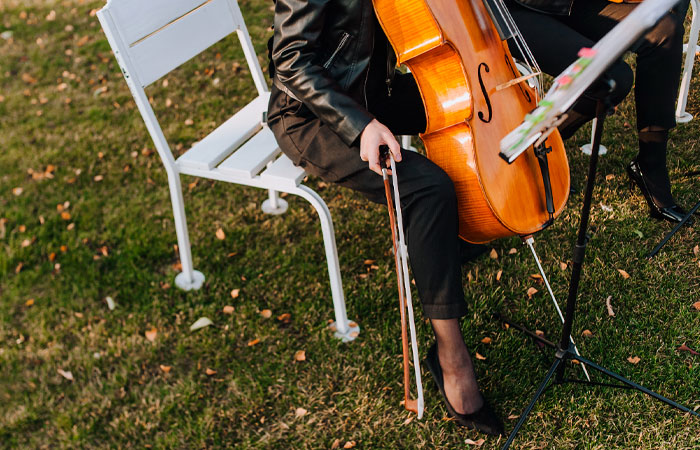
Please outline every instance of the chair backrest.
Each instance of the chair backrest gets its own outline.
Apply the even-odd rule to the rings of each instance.
[[[174,168],[174,159],[144,91],[145,87],[154,82],[230,34],[236,31],[259,96],[269,91],[239,7],[236,0],[108,0],[107,4],[97,13],[98,18],[161,157],[166,165]]]

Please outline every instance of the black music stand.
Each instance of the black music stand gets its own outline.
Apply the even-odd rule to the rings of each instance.
[[[554,361],[536,391],[534,396],[521,415],[516,425],[502,448],[508,449],[539,398],[556,372],[555,384],[573,383],[631,389],[636,389],[656,399],[690,414],[700,417],[698,413],[615,373],[595,363],[576,354],[571,343],[571,335],[576,307],[577,297],[588,237],[587,232],[598,161],[601,137],[605,118],[610,108],[609,99],[597,101],[596,114],[597,123],[592,143],[592,153],[590,159],[579,229],[573,255],[573,266],[561,339],[558,345],[547,340],[502,316],[505,322],[539,342],[556,350]],[[567,364],[571,360],[576,360],[622,383],[616,384],[593,382],[582,380],[565,378],[565,371]],[[608,80],[608,84],[612,87],[614,82]]]
[[[654,257],[661,249],[680,229],[684,225],[688,222],[688,221],[699,208],[700,210],[700,201],[695,204],[683,219],[669,232],[666,235],[658,245],[648,254],[647,258],[650,259]]]

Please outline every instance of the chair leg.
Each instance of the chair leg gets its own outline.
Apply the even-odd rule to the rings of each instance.
[[[692,120],[693,116],[689,113],[686,110],[690,82],[692,75],[698,36],[700,29],[700,21],[698,15],[700,8],[700,0],[692,0],[692,17],[688,43],[684,46],[686,53],[679,95],[677,103],[676,116],[677,123],[686,123]]]
[[[191,250],[188,232],[180,179],[178,173],[172,174],[168,173],[168,178],[175,225],[182,272],[175,277],[175,285],[179,288],[185,290],[196,290],[201,287],[205,279],[204,275],[200,272],[193,269]]]
[[[298,195],[310,202],[317,212],[321,223],[323,237],[335,314],[336,321],[331,326],[335,331],[335,336],[345,342],[352,341],[359,335],[360,327],[356,322],[347,320],[346,308],[338,259],[333,224],[330,212],[326,204],[318,194],[306,186],[300,186],[295,190],[290,193]]]
[[[269,198],[263,202],[261,208],[264,213],[274,215],[280,215],[286,212],[288,208],[288,203],[284,199],[280,198],[277,191],[271,189],[268,190],[269,194]]]

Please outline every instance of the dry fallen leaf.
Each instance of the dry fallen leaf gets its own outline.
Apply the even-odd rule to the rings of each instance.
[[[630,277],[630,276],[626,271],[621,269],[617,269],[620,274],[623,278],[624,279],[629,279]]]
[[[515,248],[511,248],[508,253],[510,255],[515,254],[517,253],[517,249]]]
[[[341,443],[340,439],[336,438],[333,442],[331,446],[331,449],[334,450],[339,448]]]
[[[641,359],[637,356],[633,356],[635,357],[628,357],[627,360],[629,362],[632,364],[636,364],[635,365],[639,363]]]
[[[30,299],[32,298],[28,299],[25,303],[25,304],[27,307],[31,307],[34,303],[35,302],[34,299]]]
[[[226,314],[230,315],[233,314],[234,310],[234,307],[230,305],[225,305],[223,309],[223,313]]]
[[[516,415],[512,415],[512,414],[507,417],[508,420],[514,420],[519,418],[521,416]]]
[[[165,373],[169,373],[170,372],[172,367],[170,366],[164,365],[160,364],[162,365],[159,365],[160,369]]]
[[[191,118],[187,118],[189,119],[186,119],[184,123],[186,126],[190,126],[194,124],[194,122]]]
[[[530,278],[538,282],[543,280],[542,276],[539,274],[532,274],[531,273]]]
[[[216,234],[217,239],[222,240],[226,239],[225,238],[225,234],[222,228],[218,228],[215,234]]]
[[[260,341],[261,340],[257,338],[252,340],[247,343],[248,346],[252,346],[257,345]]]
[[[302,417],[307,414],[308,411],[305,409],[300,407],[295,409],[295,415],[297,418]]]
[[[496,275],[496,281],[500,281],[500,280],[502,276],[503,271],[501,270],[499,270]]]
[[[615,177],[615,175],[613,174],[609,174],[607,175],[606,175],[605,179],[606,181],[610,181],[614,179]]]
[[[24,189],[20,187],[16,187],[12,189],[12,191],[13,195],[18,196],[22,194],[23,190]]]
[[[363,264],[366,265],[370,266],[376,263],[376,261],[371,259],[366,259]]]
[[[230,294],[233,299],[235,299],[239,296],[240,290],[240,289],[236,288],[238,289],[233,289]]]
[[[584,337],[588,338],[593,336],[593,333],[589,330],[587,329],[583,331],[582,334]]]
[[[492,341],[493,340],[489,337],[485,337],[480,341],[485,344],[490,344]]]
[[[568,266],[567,263],[563,262],[560,262],[560,269],[562,270],[566,270]]]
[[[299,350],[295,352],[294,357],[295,361],[299,361],[299,362],[307,360],[306,359],[305,351],[303,350]]]
[[[260,312],[260,313],[263,318],[267,319],[271,317],[272,315],[272,314],[271,310],[267,309],[265,309]]]
[[[614,317],[615,315],[611,305],[612,296],[608,296],[605,302],[608,314],[610,317]]]
[[[157,328],[153,327],[145,332],[145,336],[149,341],[154,342],[157,336]]]
[[[477,352],[475,354],[476,359],[479,360],[486,360],[486,357],[485,357]]]
[[[684,343],[676,350],[681,351],[686,351],[694,355],[700,355],[698,352],[690,348]]]
[[[57,372],[62,376],[68,380],[73,382],[74,378],[71,372],[69,371],[65,371],[61,369],[58,369]]]
[[[215,375],[217,372],[214,370],[210,368],[207,368],[205,371],[206,375],[209,376]]]
[[[700,256],[700,246],[698,245],[696,245],[693,249],[693,253],[696,257]]]
[[[528,298],[533,298],[531,297],[539,291],[536,289],[537,288],[531,287],[527,290],[527,294]]]
[[[494,260],[498,258],[498,253],[493,247],[489,255],[491,259],[495,259]]]
[[[474,441],[471,439],[467,438],[465,441],[465,444],[471,445],[479,447],[483,445],[485,441],[485,439],[481,438],[476,441]]]
[[[193,331],[212,325],[213,323],[209,318],[205,317],[201,317],[190,326],[190,330]]]
[[[696,302],[692,305],[696,310],[700,311],[700,301]]]
[[[283,313],[277,317],[277,321],[278,320],[282,322],[287,322],[291,320],[291,314],[289,313]]]
[[[355,447],[356,446],[356,442],[354,441],[347,441],[343,447],[345,449],[350,449]]]

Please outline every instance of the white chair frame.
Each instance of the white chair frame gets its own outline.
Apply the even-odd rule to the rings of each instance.
[[[692,16],[688,42],[684,46],[684,52],[686,53],[682,75],[676,112],[676,121],[679,123],[687,123],[693,119],[693,115],[686,111],[690,82],[692,75],[696,53],[698,37],[700,30],[700,18],[698,13],[700,12],[700,0],[691,0]]]
[[[97,15],[167,173],[182,272],[176,276],[175,283],[181,290],[199,289],[206,278],[193,265],[180,178],[181,174],[234,183],[268,190],[269,197],[261,207],[266,213],[281,214],[287,209],[287,202],[278,196],[279,191],[303,197],[314,207],[320,218],[335,315],[335,336],[345,341],[353,340],[359,333],[359,326],[347,318],[332,218],[327,205],[317,193],[301,183],[307,174],[280,152],[274,137],[264,121],[263,114],[267,109],[269,90],[236,0],[109,0]],[[177,159],[173,155],[144,90],[147,86],[235,31],[238,37],[259,96]]]

